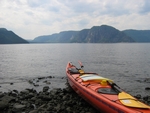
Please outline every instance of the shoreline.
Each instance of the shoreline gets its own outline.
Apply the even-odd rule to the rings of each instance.
[[[69,86],[65,88],[61,89],[62,88],[57,88],[50,91],[49,90],[49,86],[45,86],[44,88],[43,86],[43,91],[38,92],[34,89],[26,89],[20,92],[19,92],[16,90],[9,92],[0,93],[0,112],[3,113],[44,113],[76,113],[80,111],[82,113],[99,113],[99,111],[98,111],[88,103],[75,93]]]
[[[37,79],[29,80],[28,82],[33,85],[36,85],[35,87],[23,89],[22,91],[15,89],[11,91],[5,92],[0,92],[0,112],[3,113],[48,113],[76,113],[80,111],[82,113],[100,113],[95,108],[88,103],[77,94],[75,92],[69,85],[67,82],[65,84],[67,85],[63,88],[52,88],[51,85],[52,85],[50,81],[48,80],[52,80],[55,77],[48,76],[50,77],[40,77]],[[135,97],[140,100],[149,105],[150,105],[150,96],[148,95],[143,97],[139,94],[138,93]],[[38,92],[36,88],[40,87],[37,83],[41,84],[40,83],[41,81],[47,84],[44,85],[46,86],[42,86],[42,90]],[[60,79],[67,81],[65,77]],[[148,90],[150,89],[146,89],[144,90]],[[35,83],[36,80],[36,84]]]

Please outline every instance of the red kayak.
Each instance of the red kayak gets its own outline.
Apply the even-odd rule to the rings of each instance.
[[[66,70],[66,74],[70,85],[74,90],[77,94],[78,94],[88,102],[100,111],[102,111],[105,113],[150,113],[150,106],[147,105],[141,102],[137,99],[124,91],[110,79],[106,78],[101,76],[96,73],[92,73],[88,72],[89,73],[84,72],[83,67],[83,66],[80,61],[81,69],[79,69],[71,63],[69,62],[67,65]]]

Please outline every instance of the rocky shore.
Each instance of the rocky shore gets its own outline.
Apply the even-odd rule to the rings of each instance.
[[[38,92],[33,88],[31,89],[28,88],[22,91],[14,90],[7,92],[0,92],[0,113],[79,113],[77,112],[84,113],[99,113],[99,111],[98,111],[85,101],[72,90],[66,82],[66,88],[57,88],[50,90],[50,84],[46,86],[43,87],[42,91]],[[150,96],[147,96],[143,97],[139,94],[135,96],[135,97],[146,103],[150,105]],[[31,83],[33,82],[31,81],[30,81]]]
[[[49,86],[45,86],[44,88],[43,86],[43,91],[38,92],[34,89],[26,89],[22,91],[12,90],[14,91],[8,92],[0,93],[0,113],[79,113],[77,112],[84,113],[99,113],[98,111],[86,102],[72,90],[69,86],[63,89],[57,88],[49,91]]]

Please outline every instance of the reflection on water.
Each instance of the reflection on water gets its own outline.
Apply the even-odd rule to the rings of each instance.
[[[0,90],[4,90],[6,85],[8,89],[13,87],[17,87],[17,89],[21,89],[27,87],[31,87],[27,82],[28,80],[39,77],[55,76],[57,79],[54,86],[59,84],[60,79],[58,78],[66,76],[65,71],[65,67],[68,61],[72,61],[75,65],[79,66],[77,61],[80,60],[85,67],[85,71],[96,72],[106,77],[114,80],[118,84],[126,90],[132,93],[142,93],[140,92],[146,93],[150,93],[147,91],[145,91],[145,86],[146,88],[150,84],[142,81],[140,82],[138,81],[150,77],[150,50],[149,52],[150,44],[148,43],[140,43],[142,44],[134,43],[117,43],[115,44],[38,44],[4,45],[0,45],[0,52],[1,50],[0,59]],[[66,81],[60,81],[65,84]],[[14,83],[13,85],[8,84],[10,83]]]

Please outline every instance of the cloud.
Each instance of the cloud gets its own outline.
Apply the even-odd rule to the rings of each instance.
[[[138,0],[140,1],[134,0],[91,0],[56,0],[0,0],[0,27],[4,27],[8,29],[13,31],[20,36],[26,39],[32,39],[40,35],[44,35],[48,34],[57,33],[62,31],[71,30],[81,30],[85,28],[90,28],[93,26],[98,26],[104,24],[110,25],[117,28],[118,29],[122,30],[130,28],[139,29],[150,29],[148,21],[149,21],[150,15],[150,1],[146,0]]]
[[[146,1],[142,4],[140,5],[142,5],[140,11],[138,11],[142,14],[146,14],[150,12],[150,1],[148,0],[144,0]]]

